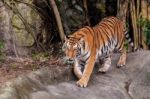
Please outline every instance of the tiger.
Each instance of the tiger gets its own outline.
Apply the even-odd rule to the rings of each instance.
[[[129,33],[128,33],[124,22],[118,18],[114,16],[110,16],[103,19],[96,25],[92,27],[88,26],[86,26],[76,31],[72,34],[65,37],[65,41],[63,47],[63,48],[65,51],[66,56],[66,60],[73,64],[74,64],[73,67],[74,73],[77,77],[79,79],[76,84],[80,87],[87,87],[89,80],[95,64],[97,60],[102,59],[103,61],[103,63],[101,69],[100,67],[98,71],[104,73],[108,70],[111,65],[111,57],[114,51],[115,50],[116,50],[121,53],[120,57],[117,64],[117,67],[120,67],[125,66],[126,62],[126,56],[127,58],[126,52],[126,48],[124,47],[125,39],[123,38],[128,38],[130,44],[133,46],[133,43],[129,37]]]

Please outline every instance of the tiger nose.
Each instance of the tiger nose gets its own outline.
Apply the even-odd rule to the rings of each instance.
[[[68,58],[67,61],[68,64],[74,64],[74,59],[72,58]]]
[[[70,58],[67,60],[72,61],[73,61],[73,58]]]

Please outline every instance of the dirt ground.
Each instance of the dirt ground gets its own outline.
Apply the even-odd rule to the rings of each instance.
[[[21,75],[26,74],[32,71],[34,71],[43,67],[56,68],[56,66],[65,66],[62,63],[61,59],[59,58],[53,58],[52,60],[48,59],[50,60],[34,60],[30,58],[18,58],[10,57],[6,57],[5,60],[0,61],[0,85],[2,85],[2,83],[7,82],[7,81],[17,77]]]

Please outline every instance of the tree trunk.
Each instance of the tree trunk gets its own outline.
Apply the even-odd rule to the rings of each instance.
[[[150,3],[148,6],[148,18],[150,21]]]
[[[60,37],[62,42],[64,41],[64,37],[65,37],[63,28],[60,16],[58,9],[56,5],[55,0],[50,0],[50,3],[55,15],[56,21],[58,26],[59,32]]]
[[[127,13],[128,7],[128,0],[118,0],[117,7],[118,5],[117,13],[117,17],[119,17],[125,24],[126,22]]]
[[[136,11],[135,4],[134,0],[132,0],[130,3],[131,19],[132,19],[133,32],[134,40],[134,48],[137,49],[139,47],[138,42],[138,35],[137,22],[137,17],[136,13],[137,15]]]
[[[147,3],[149,3],[145,0],[141,0],[141,8],[142,18],[144,19],[148,18],[148,8]],[[147,49],[148,48],[146,44],[145,45],[146,40],[147,42],[146,37],[144,33],[144,26],[141,31],[142,35],[141,33],[141,41],[143,48],[143,49]]]
[[[138,45],[142,45],[141,42],[142,41],[140,35],[141,37],[141,29],[139,24],[137,24],[138,37]],[[140,0],[137,0],[137,9],[136,10],[137,20],[141,18],[140,11]]]
[[[87,18],[85,18],[88,25],[89,27],[90,25],[90,21],[88,17],[88,11],[87,0],[83,0],[83,5],[85,9],[85,17]]]

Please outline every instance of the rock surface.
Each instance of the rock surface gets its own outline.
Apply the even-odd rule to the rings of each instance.
[[[19,78],[15,80],[15,84],[3,87],[0,92],[0,99],[150,99],[150,60],[150,51],[146,51],[144,52],[129,53],[127,56],[127,65],[121,68],[116,68],[116,64],[118,59],[118,55],[114,55],[113,58],[112,62],[112,66],[106,74],[97,73],[97,71],[95,67],[95,72],[92,76],[88,85],[87,88],[83,88],[77,87],[75,83],[76,83],[77,80],[72,80],[70,79],[74,77],[72,76],[68,76],[69,81],[66,80],[69,73],[66,73],[66,70],[60,73],[57,70],[52,73],[56,72],[57,76],[55,74],[55,77],[50,77],[50,73],[46,73],[51,71],[42,71],[46,74],[39,74],[33,73],[36,75],[25,76],[23,82],[18,82]],[[53,83],[57,81],[59,81],[59,83]],[[39,75],[43,75],[44,76],[39,76]],[[19,83],[23,83],[24,84],[19,84]]]

